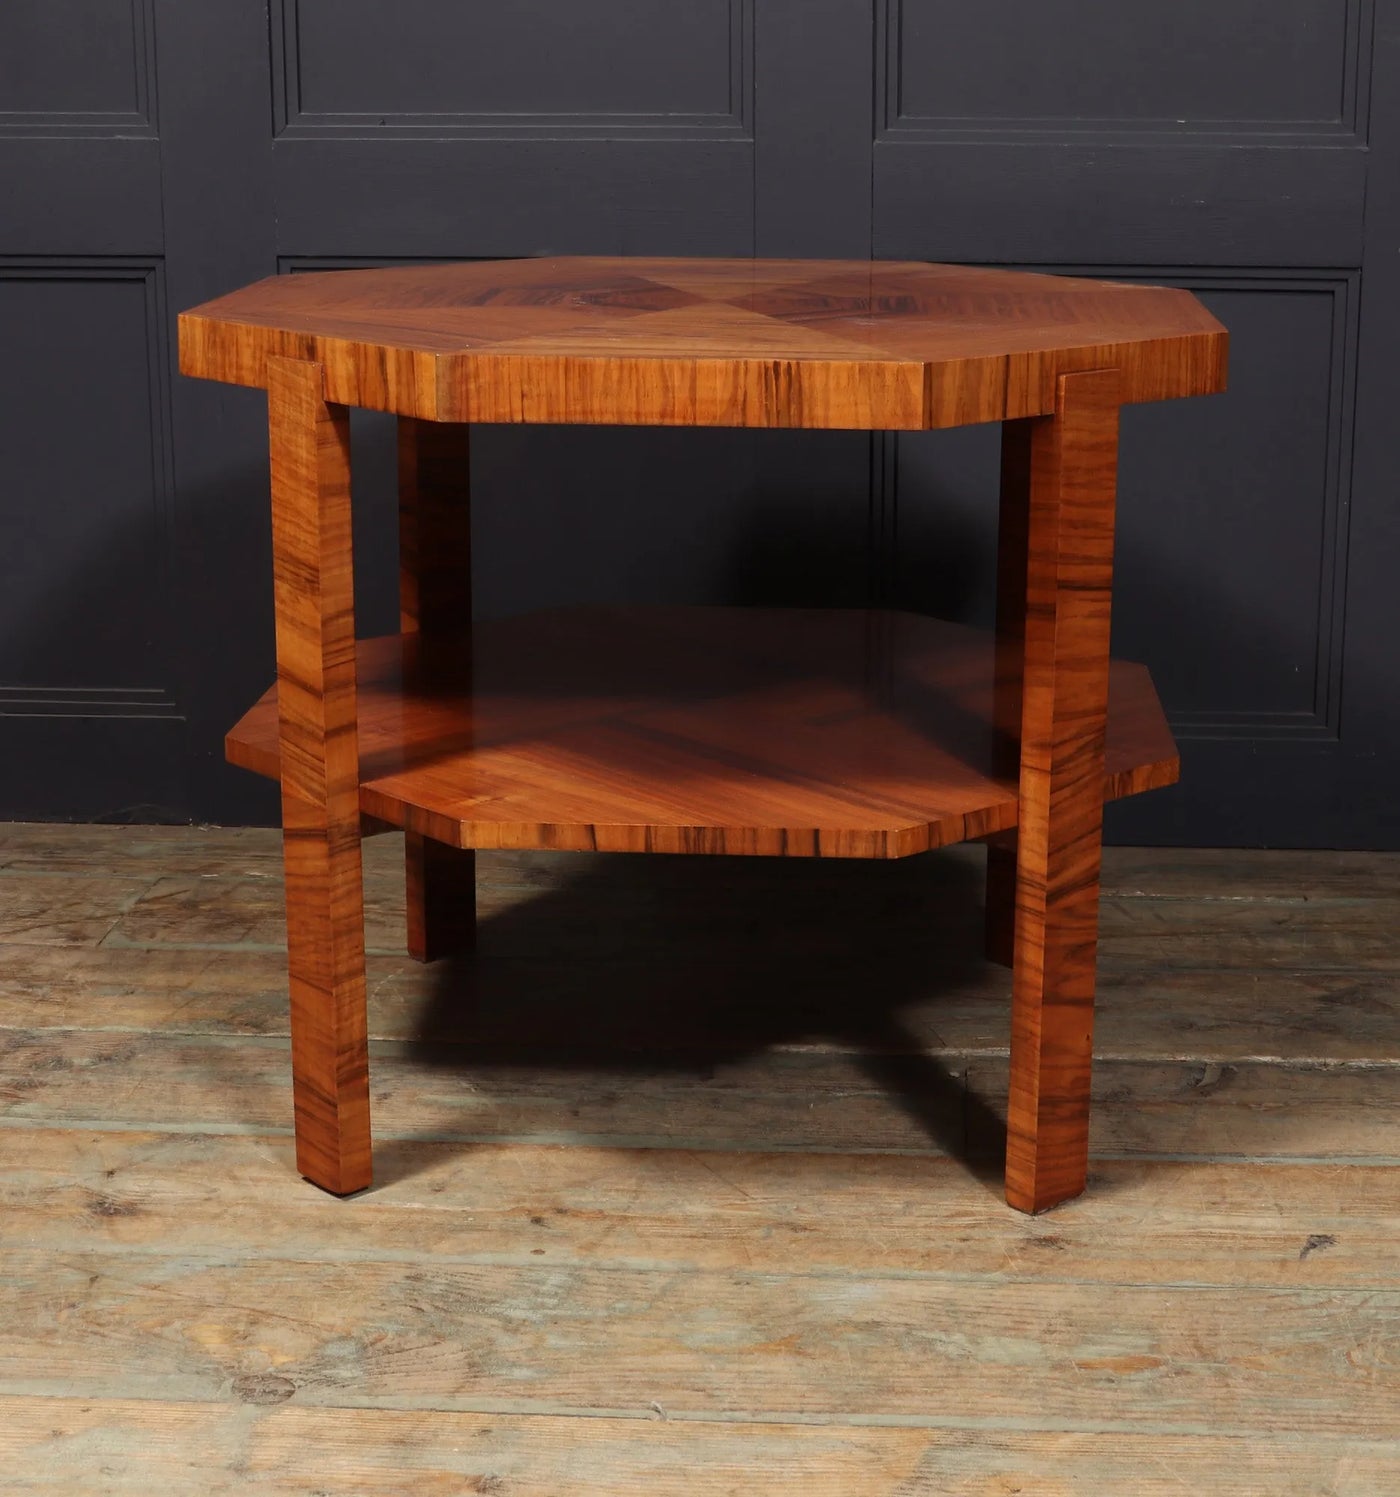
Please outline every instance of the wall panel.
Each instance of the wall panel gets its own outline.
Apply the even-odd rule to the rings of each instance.
[[[1177,734],[1184,739],[1292,740],[1335,745],[1338,736],[1359,296],[1356,275],[1146,271],[1077,267],[1079,273],[1187,286],[1234,331],[1231,390],[1211,399],[1130,408],[1124,412],[1115,601],[1115,650],[1151,664]],[[991,623],[999,432],[990,429],[889,438],[881,502],[891,590],[903,603],[936,613]]]
[[[50,135],[57,133],[133,135],[155,133],[155,35],[150,0],[6,0],[0,8],[0,133]]]
[[[0,324],[6,328],[7,357],[0,369],[0,402],[8,428],[0,465],[0,715],[178,716],[180,711],[168,661],[171,471],[164,310],[159,263],[66,261],[0,263]]]

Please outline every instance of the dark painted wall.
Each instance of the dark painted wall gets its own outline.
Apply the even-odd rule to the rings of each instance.
[[[0,659],[0,815],[272,818],[268,789],[221,765],[220,733],[270,678],[272,653],[263,409],[259,395],[185,381],[173,373],[173,312],[260,275],[389,261],[565,252],[891,256],[1016,265],[1190,286],[1234,331],[1230,394],[1125,415],[1116,647],[1151,663],[1184,744],[1185,784],[1112,813],[1119,839],[1400,847],[1400,801],[1388,787],[1400,745],[1400,515],[1392,353],[1400,322],[1400,0],[980,0],[520,0],[506,7],[447,0],[133,0],[7,0],[0,18]],[[996,443],[992,429],[921,435],[483,429],[474,451],[478,607],[493,613],[582,598],[898,603],[953,617],[988,617]],[[392,432],[383,418],[355,417],[362,630],[393,627]]]

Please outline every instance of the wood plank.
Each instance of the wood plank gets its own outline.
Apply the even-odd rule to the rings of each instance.
[[[242,876],[260,872],[280,874],[281,851],[279,834],[271,828],[220,828],[204,826],[108,825],[74,825],[54,823],[0,823],[0,869],[7,873],[64,873],[104,877],[130,874],[187,875]]]
[[[1108,847],[1103,854],[1102,885],[1105,896],[1193,900],[1390,901],[1400,892],[1400,853],[1350,851]],[[82,826],[48,823],[11,823],[0,826],[0,868],[7,872],[60,872],[98,877],[144,875],[242,878],[263,875],[281,879],[280,837],[273,828]],[[482,855],[483,882],[547,881],[589,864],[591,856],[559,853],[495,851]],[[366,877],[392,876],[399,858],[394,837],[367,841],[363,853]],[[977,845],[958,844],[919,861],[966,865],[975,876],[984,855]],[[701,888],[714,876],[697,867],[687,874]],[[843,863],[828,870],[835,877],[854,876]]]
[[[1123,969],[1260,970],[1394,972],[1400,962],[1400,927],[1394,919],[1394,905],[1383,901],[1300,903],[1260,901],[1132,899],[1104,901],[1100,962]]]
[[[935,1063],[919,1066],[918,1123],[887,1097],[884,1081],[871,1081],[848,1057],[798,1053],[729,1058],[687,1058],[671,1071],[626,1055],[611,1064],[594,1052],[544,1058],[504,1057],[499,1065],[472,1063],[458,1052],[385,1042],[372,1049],[377,1137],[543,1137],[576,1140],[732,1143],[741,1147],[822,1144],[929,1148],[929,1129],[952,1142],[963,1135],[963,1086],[960,1074]],[[176,1120],[181,1128],[283,1128],[290,1122],[287,1045],[262,1039],[64,1031],[11,1031],[0,1033],[0,1115],[29,1119],[148,1124]]]
[[[281,831],[274,827],[224,827],[205,825],[112,825],[0,822],[0,874],[60,873],[101,878],[116,876],[194,877],[211,880],[282,879]],[[362,857],[367,877],[393,874],[401,861],[401,847],[396,836],[366,841]],[[532,855],[493,854],[493,862],[502,870],[518,865],[522,872]]]
[[[369,956],[369,1035],[376,1039],[462,1042],[503,1050],[535,1048],[543,1032],[561,1049],[673,1052],[722,1049],[747,1035],[779,1047],[944,1055],[1006,1052],[1010,979],[1003,970],[927,963],[920,972],[904,971],[893,1022],[875,1031],[848,966],[813,962],[789,987],[750,966],[714,960],[705,975],[679,973],[666,958],[579,945],[571,958],[549,959],[530,949],[530,921],[507,933],[486,922],[483,950],[472,970],[426,971],[401,957]],[[1207,1061],[1400,1061],[1400,986],[1387,973],[1138,972],[1130,968],[1100,977],[1096,1031],[1098,1059]],[[0,1028],[170,1031],[185,1034],[288,1034],[285,958],[280,950],[7,946],[0,970]]]
[[[0,1176],[0,1461],[15,1489],[142,1491],[414,1491],[508,1482],[512,1490],[849,1492],[1039,1490],[1048,1471],[1070,1491],[1216,1490],[1376,1493],[1400,1480],[1394,1429],[1399,1127],[1395,966],[1382,957],[1393,915],[1384,902],[1320,880],[1305,902],[1280,891],[1281,864],[1261,876],[1259,896],[1147,892],[1171,864],[1128,870],[1104,916],[1122,951],[1175,949],[1177,961],[1105,960],[1099,1045],[1122,1045],[1096,1064],[1093,1190],[1048,1218],[1005,1213],[990,1177],[936,1151],[918,1107],[941,1109],[944,1147],[986,1148],[1006,1091],[1006,974],[962,959],[980,940],[976,852],[886,880],[772,875],[696,881],[694,863],[601,858],[502,860],[489,892],[482,953],[469,970],[373,958],[378,1023],[477,1040],[475,1046],[376,1045],[382,1186],[346,1205],[305,1189],[295,1177],[284,1085],[286,1013],[279,951],[236,942],[183,948],[158,907],[186,900],[203,939],[276,911],[250,861],[206,880],[193,860],[161,888],[144,881],[151,948],[6,944],[0,1004],[0,1123],[13,1166]],[[883,928],[908,954],[880,972],[881,1011],[840,941]],[[72,869],[68,917],[99,920],[111,904],[101,880]],[[398,839],[386,838],[369,894],[392,917]],[[1311,1049],[1365,1064],[1278,1066],[1245,1057]],[[1305,963],[1270,969],[1270,929]],[[1352,946],[1357,969],[1306,966]],[[775,912],[792,924],[782,941],[756,928]],[[1232,966],[1242,933],[1265,956]],[[812,957],[773,980],[795,945]]]
[[[406,1139],[392,1149],[379,1185],[347,1210],[305,1189],[292,1167],[292,1147],[285,1135],[93,1130],[36,1126],[10,1133],[15,1163],[0,1178],[7,1239],[59,1255],[72,1251],[226,1260],[268,1257],[332,1261],[587,1263],[864,1277],[873,1273],[1045,1283],[1263,1285],[1300,1288],[1389,1289],[1400,1275],[1400,1204],[1396,1166],[1101,1160],[1092,1166],[1093,1198],[1038,1222],[1006,1212],[991,1181],[975,1179],[957,1162],[923,1157],[635,1150],[483,1143],[471,1147]]]
[[[1317,850],[1244,850],[1201,848],[1146,849],[1122,847],[1105,850],[1104,893],[1123,897],[1293,901],[1370,900],[1393,901],[1400,893],[1400,853]]]
[[[84,877],[63,873],[0,878],[0,944],[17,945],[96,946],[112,929],[127,911],[157,880],[151,869],[144,877]]]
[[[543,1025],[561,1042],[670,1049],[712,1045],[746,1032],[780,1044],[972,1051],[1005,1048],[1008,990],[1005,975],[959,955],[974,950],[980,888],[976,848],[889,866],[751,861],[726,866],[723,878],[701,863],[584,855],[483,855],[483,950],[474,970],[421,973],[390,957],[371,957],[373,1033],[382,1038],[455,1038],[499,1044],[532,1044]],[[1400,937],[1386,900],[1291,905],[1122,896],[1103,903],[1099,1056],[1169,1059],[1394,1059],[1400,1052],[1400,990],[1392,979]],[[0,1024],[286,1033],[280,877],[239,864],[228,877],[198,873],[198,852],[182,875],[114,884],[104,876],[62,875],[63,910],[55,912],[45,876],[10,874],[11,908],[39,912],[31,934],[45,941],[115,925],[102,949],[8,943],[0,977]],[[372,939],[386,950],[401,950],[403,894],[396,838],[367,843],[366,900]],[[849,994],[870,989],[868,953],[882,945],[880,989],[896,1022],[873,1034]],[[38,828],[77,864],[75,832],[94,831],[101,848],[135,845],[125,829]],[[275,833],[264,833],[264,871],[275,867]],[[148,850],[116,866],[148,869]],[[1341,964],[1335,971],[1306,969],[1320,957]],[[182,834],[197,849],[205,833],[187,828]],[[773,912],[765,923],[746,916],[753,907]],[[139,936],[150,949],[118,949]],[[1267,969],[1282,954],[1296,965]],[[133,887],[143,891],[121,915]]]
[[[845,880],[824,872],[810,880],[781,879],[756,861],[757,875],[646,881],[644,869],[621,866],[629,858],[598,859],[531,882],[504,885],[488,876],[479,893],[483,922],[517,908],[535,924],[538,939],[561,950],[611,908],[630,918],[611,941],[620,956],[632,958],[697,933],[707,922],[720,940],[746,942],[752,956],[777,947],[794,930],[833,949],[881,937],[890,950],[878,959],[894,968],[952,956],[971,959],[977,950],[967,928],[979,918],[980,882],[969,868],[963,883],[942,875]],[[1237,972],[1258,971],[1382,973],[1400,967],[1400,931],[1387,900],[1198,900],[1105,896],[1100,909],[1100,958],[1104,970]],[[154,878],[143,885],[62,876],[62,910],[44,902],[49,891],[18,877],[10,914],[19,943],[104,939],[104,945],[280,945],[281,885],[265,879]],[[366,905],[370,945],[381,952],[403,946],[403,889],[396,875],[369,880]],[[781,916],[766,933],[736,917],[736,890],[780,904]],[[813,955],[789,940],[793,961]],[[922,921],[915,901],[928,897]]]
[[[1393,900],[1400,891],[1400,854],[1380,852],[1109,847],[1104,850],[1101,880],[1104,896],[1196,900]],[[50,823],[0,824],[0,870],[7,872],[60,872],[82,876],[198,876],[216,878],[281,877],[281,838],[275,829],[195,826],[84,826]],[[482,884],[523,879],[544,883],[591,863],[589,855],[494,851],[482,856]],[[363,851],[366,880],[396,877],[400,856],[395,837],[366,841]],[[975,877],[984,855],[977,845],[957,845],[901,866],[910,871],[920,863],[965,864]],[[714,874],[699,866],[688,873],[701,893]],[[853,876],[843,863],[827,870],[835,876]]]
[[[274,1375],[239,1384],[249,1402],[239,1405],[36,1397],[0,1398],[0,1454],[18,1491],[78,1491],[100,1464],[104,1491],[116,1497],[146,1497],[151,1491],[193,1497],[252,1491],[300,1497],[313,1490],[329,1497],[418,1497],[425,1492],[494,1491],[516,1497],[612,1497],[727,1497],[758,1490],[779,1497],[973,1497],[1039,1489],[1053,1470],[1056,1492],[1127,1492],[1154,1497],[1219,1489],[1220,1472],[1230,1472],[1230,1491],[1242,1497],[1370,1497],[1393,1486],[1400,1467],[1400,1446],[1388,1440],[1359,1440],[881,1428],[836,1423],[821,1426],[533,1416],[258,1405],[282,1390]]]
[[[1091,1128],[1091,1147],[1097,1152],[1143,1156],[1176,1155],[1222,1158],[1400,1159],[1400,1128],[1391,1126],[1400,1098],[1400,1068],[1367,1064],[1319,1065],[1234,1064],[1230,1063],[1159,1064],[1110,1061],[1094,1067],[1093,1099],[1100,1113]],[[965,1076],[970,1094],[978,1100],[975,1116],[990,1138],[997,1136],[990,1119],[1001,1114],[1006,1086],[1006,1064],[995,1058],[970,1062]]]
[[[995,1057],[856,1056],[838,1052],[785,1051],[681,1056],[671,1065],[641,1056],[578,1049],[535,1056],[381,1042],[373,1047],[374,1093],[382,1138],[516,1139],[751,1150],[781,1148],[934,1152],[995,1146],[1006,1093],[1006,1061]],[[1383,1160],[1400,1159],[1400,1067],[1364,1064],[1302,1065],[1105,1061],[1095,1066],[1092,1147],[1097,1154]],[[0,1115],[36,1121],[149,1125],[175,1121],[180,1128],[231,1130],[281,1128],[288,1124],[286,1044],[266,1039],[51,1030],[0,1032]]]
[[[1387,1349],[1400,1334],[1400,1291],[1139,1285],[1129,1293],[1108,1294],[1098,1285],[866,1276],[861,1278],[605,1266],[303,1261],[271,1258],[209,1262],[109,1253],[48,1253],[17,1246],[0,1263],[0,1393],[217,1400],[241,1377],[286,1378],[302,1405],[643,1414],[656,1404],[676,1416],[890,1417],[917,1424],[1052,1422],[1058,1427],[1256,1434],[1266,1430],[1371,1438],[1394,1427],[1400,1372]]]
[[[259,946],[286,951],[287,923],[284,879],[279,877],[249,876],[239,879],[184,875],[158,876],[113,924],[104,942],[108,946]],[[402,867],[395,869],[392,883],[381,875],[367,886],[365,901],[365,944],[384,952],[403,949],[406,937]]]

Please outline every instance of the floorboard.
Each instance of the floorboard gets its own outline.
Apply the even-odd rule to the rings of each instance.
[[[508,1493],[512,1497],[642,1497],[682,1492],[701,1497],[735,1497],[760,1492],[778,1497],[983,1497],[1030,1493],[1127,1492],[1153,1497],[1228,1490],[1244,1497],[1289,1497],[1309,1493],[1372,1497],[1387,1490],[1400,1456],[1393,1442],[1326,1439],[1140,1435],[680,1421],[651,1412],[641,1420],[298,1407],[292,1403],[208,1404],[0,1397],[0,1455],[17,1475],[16,1493],[90,1491],[91,1473],[102,1471],[104,1492],[120,1497],[147,1497],[154,1490],[177,1497],[217,1497],[253,1491],[279,1496],[418,1497],[425,1493]]]
[[[892,866],[484,854],[479,957],[424,969],[404,958],[400,843],[380,836],[365,846],[378,1182],[366,1195],[336,1202],[297,1179],[291,1155],[278,839],[260,830],[0,826],[0,1462],[6,1492],[676,1494],[1168,1493],[1381,1494],[1400,1489],[1400,856],[1113,849],[1105,869],[1093,1173],[1086,1197],[1034,1220],[1000,1202],[995,1159],[1005,1080],[1007,976],[977,961],[980,851],[968,847]]]

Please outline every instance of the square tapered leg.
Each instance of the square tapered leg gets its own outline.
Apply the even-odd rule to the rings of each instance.
[[[268,360],[281,787],[283,814],[297,1166],[308,1179],[337,1195],[351,1193],[371,1183],[371,1163],[356,710],[348,412],[323,400],[322,369],[316,364],[274,357]]]
[[[1018,856],[1016,835],[1014,831],[985,839],[987,844],[984,947],[986,960],[1009,968],[1014,965],[1015,939],[1015,918]]]
[[[1102,821],[1119,394],[1118,376],[1111,371],[1060,376],[1054,416],[1029,420],[1007,441],[1023,443],[1023,462],[1007,466],[1023,475],[1023,502],[1008,493],[1004,500],[1023,517],[1025,554],[1011,1062],[1006,1177],[1007,1200],[1022,1211],[1041,1211],[1080,1193],[1086,1183]]]
[[[469,427],[401,417],[398,426],[401,627],[405,634],[417,633],[428,667],[436,656],[458,657],[448,663],[459,676],[471,647],[471,580]],[[410,831],[405,834],[406,901],[409,955],[424,963],[473,949],[475,945],[475,851],[455,848]]]
[[[1019,779],[1020,770],[1027,587],[1030,468],[1034,422],[1008,421],[1002,427],[1001,486],[997,562],[994,729],[996,738],[995,757],[998,771],[1009,779]],[[986,959],[1009,968],[1014,964],[1018,849],[1015,829],[984,838],[987,845],[984,942]]]

